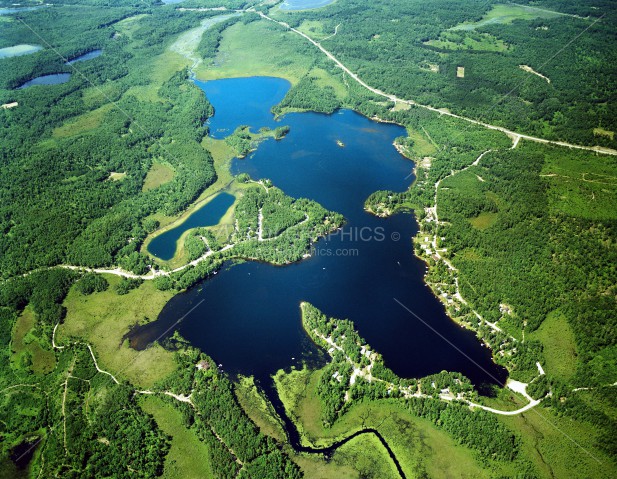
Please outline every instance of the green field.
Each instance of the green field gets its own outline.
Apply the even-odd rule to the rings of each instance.
[[[530,338],[540,340],[544,346],[544,356],[547,370],[560,379],[567,381],[575,374],[577,357],[575,339],[570,325],[568,324],[567,317],[558,310],[549,314],[538,330],[531,334]]]
[[[302,54],[307,48],[306,42],[291,33],[287,32],[280,27],[269,22],[260,21],[244,25],[239,23],[225,30],[216,58],[209,63],[205,61],[196,71],[196,76],[201,80],[208,80],[221,78],[255,76],[275,76],[285,78],[296,84],[311,68],[313,64],[312,57]],[[255,42],[255,38],[260,38],[259,42]]]
[[[36,337],[35,333],[36,319],[35,313],[30,308],[26,308],[16,322],[13,330],[11,346],[12,354],[11,358],[12,366],[17,369],[23,368],[30,369],[36,374],[46,374],[53,370],[56,364],[56,359],[54,353],[45,348],[41,344],[40,339]]]
[[[166,458],[163,475],[163,479],[209,479],[214,477],[209,458],[209,451],[206,445],[200,441],[194,430],[186,428],[181,413],[167,402],[154,395],[144,395],[141,399],[141,406],[145,412],[152,414],[159,427],[167,434],[172,437],[170,450]]]
[[[528,6],[509,4],[498,4],[493,6],[491,10],[485,14],[483,18],[479,21],[474,23],[463,23],[452,28],[452,30],[472,30],[485,25],[498,24],[509,24],[516,20],[532,20],[538,18],[544,18],[551,19],[562,15],[559,13]]]
[[[445,433],[436,429],[429,421],[411,415],[400,402],[383,400],[375,401],[365,401],[355,405],[330,428],[323,427],[321,417],[321,402],[315,391],[322,371],[303,369],[284,373],[280,370],[275,377],[277,390],[288,414],[293,420],[300,433],[304,443],[316,446],[327,446],[348,436],[358,430],[367,427],[375,428],[382,434],[397,458],[407,477],[421,477],[423,473],[432,478],[491,477],[491,473],[476,459],[474,453],[468,449],[459,445]],[[495,471],[505,471],[504,466],[496,463],[490,465]],[[350,456],[346,466],[355,468],[357,461]],[[389,461],[388,470],[392,471],[393,463]],[[373,458],[374,462],[383,464],[379,458]]]
[[[110,285],[109,290],[84,297],[73,288],[69,293],[64,303],[67,313],[65,321],[58,329],[56,340],[60,345],[71,337],[84,340],[91,344],[101,368],[112,371],[119,378],[126,379],[142,388],[148,388],[171,373],[175,368],[173,353],[165,350],[160,345],[154,345],[143,351],[137,351],[129,347],[128,342],[121,340],[133,325],[155,320],[163,307],[173,296],[172,292],[163,292],[156,289],[151,281],[146,281],[138,288],[125,295],[118,295],[115,291],[115,285],[121,280],[116,275],[106,275]]]

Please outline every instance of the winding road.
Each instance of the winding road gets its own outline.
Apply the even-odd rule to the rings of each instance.
[[[490,124],[474,119],[456,114],[444,109],[439,109],[431,106],[418,103],[416,101],[400,98],[395,95],[384,92],[369,85],[365,82],[319,43],[304,33],[286,23],[275,19],[261,12],[255,12],[264,19],[271,21],[301,36],[311,43],[320,50],[331,60],[354,80],[366,89],[377,95],[392,101],[422,108],[436,113],[454,118],[489,129],[501,132],[512,138],[513,142],[517,143],[522,139],[539,143],[589,151],[604,154],[617,156],[617,150],[598,146],[587,146],[574,144],[562,141],[550,140],[520,133],[510,130],[506,128]]]

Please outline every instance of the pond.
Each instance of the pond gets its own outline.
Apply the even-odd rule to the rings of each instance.
[[[217,224],[235,201],[235,197],[229,193],[223,192],[215,197],[206,204],[194,212],[181,224],[155,237],[148,245],[148,252],[160,259],[165,260],[171,260],[176,252],[177,242],[183,233],[193,228],[211,226]]]
[[[374,122],[352,111],[344,110],[331,115],[311,113],[295,113],[284,116],[280,123],[291,127],[289,134],[281,141],[267,140],[247,159],[234,161],[232,173],[247,172],[255,179],[269,178],[288,195],[313,199],[327,208],[344,214],[348,222],[341,231],[317,242],[309,259],[282,268],[252,261],[229,267],[216,276],[173,298],[164,308],[157,321],[134,329],[130,335],[132,347],[142,348],[155,339],[179,318],[191,311],[177,327],[181,335],[214,358],[228,372],[254,376],[265,383],[277,369],[300,365],[304,361],[317,365],[323,363],[323,354],[312,343],[302,329],[299,306],[301,301],[309,301],[328,315],[352,320],[359,332],[384,358],[386,365],[403,377],[419,377],[444,370],[461,372],[478,385],[504,382],[506,372],[493,363],[490,352],[474,335],[449,319],[443,307],[424,282],[425,264],[413,255],[412,238],[418,230],[413,214],[399,214],[385,220],[368,214],[363,209],[365,198],[378,189],[405,190],[412,180],[412,162],[401,156],[392,145],[394,138],[406,134],[405,129],[397,125]],[[216,112],[209,124],[213,132],[229,132],[239,125],[250,124],[254,129],[271,125],[274,120],[268,112],[280,99],[282,79],[255,77],[201,83],[213,103]],[[260,106],[261,114],[238,107],[238,97],[247,97]]]
[[[27,88],[33,86],[42,86],[62,84],[67,82],[70,80],[71,74],[69,73],[59,73],[57,74],[51,74],[38,77],[31,80],[21,85],[16,89],[22,89]]]
[[[285,0],[280,7],[283,10],[303,10],[319,8],[323,7],[330,4],[336,0]]]
[[[43,47],[39,45],[20,44],[9,47],[0,48],[0,59],[5,58],[20,56],[34,53],[41,50]]]
[[[78,62],[90,60],[99,57],[103,52],[103,50],[99,49],[97,49],[81,55],[77,57],[74,58],[66,63],[67,65],[71,65]]]

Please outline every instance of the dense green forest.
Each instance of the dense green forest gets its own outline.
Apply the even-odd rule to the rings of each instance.
[[[615,40],[614,22],[616,13],[610,2],[584,2],[585,5],[570,6],[564,11],[580,14],[586,19],[531,10],[530,18],[512,21],[491,13],[497,1],[465,1],[462,9],[457,2],[442,1],[436,2],[381,0],[366,2],[362,0],[338,0],[327,8],[301,12],[275,11],[275,16],[295,27],[318,23],[322,32],[333,32],[338,24],[338,33],[322,44],[368,84],[385,92],[439,108],[446,107],[455,112],[534,135],[578,143],[615,146],[614,135],[602,135],[597,128],[614,132],[617,127],[614,113],[616,81],[610,66],[616,62],[615,51],[604,46]],[[450,43],[448,48],[434,46],[434,42],[454,34],[458,35],[460,48]],[[547,77],[550,83],[521,69],[519,65],[527,65]],[[562,2],[548,2],[547,7],[562,11]],[[457,29],[460,24],[478,21],[477,27]],[[456,72],[458,67],[464,67],[464,77],[458,78]],[[523,8],[509,4],[516,14]],[[492,22],[479,22],[486,15]],[[495,44],[508,46],[495,49]]]

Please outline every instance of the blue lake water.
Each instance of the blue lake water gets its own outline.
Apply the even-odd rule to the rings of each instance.
[[[214,138],[223,138],[229,135],[240,125],[250,125],[254,133],[259,127],[267,127],[274,128],[283,124],[275,121],[270,109],[282,100],[290,87],[290,83],[286,80],[280,78],[264,77],[252,77],[250,81],[250,88],[246,88],[247,78],[235,78],[206,82],[194,81],[205,92],[208,99],[215,106],[215,116],[207,122],[210,128],[210,135]],[[231,96],[229,92],[235,92]]]
[[[68,82],[70,80],[71,74],[69,73],[61,73],[57,74],[53,74],[41,76],[33,79],[25,83],[18,87],[18,89],[22,89],[34,86],[56,85]]]
[[[235,201],[235,197],[228,193],[222,192],[205,205],[194,212],[180,225],[159,235],[152,240],[148,246],[148,251],[155,256],[163,260],[167,260],[172,259],[175,253],[178,239],[186,231],[193,228],[216,225],[220,219],[227,211]]]
[[[39,45],[20,44],[10,47],[0,48],[0,59],[4,58],[20,56],[34,53],[41,50],[43,47]]]
[[[336,0],[285,0],[280,7],[283,10],[302,10],[318,8],[323,7],[330,4]]]
[[[363,210],[364,200],[378,189],[405,190],[411,182],[412,162],[400,156],[392,145],[394,138],[407,134],[404,128],[390,124],[377,123],[351,111],[344,110],[331,115],[296,113],[285,115],[279,124],[291,126],[289,134],[281,141],[268,140],[246,159],[233,161],[232,173],[248,172],[253,178],[269,178],[290,196],[312,198],[327,208],[343,213],[348,221],[343,230],[317,242],[311,258],[284,267],[252,262],[231,266],[214,277],[175,297],[165,306],[157,321],[135,329],[130,335],[131,344],[138,348],[146,346],[202,300],[202,304],[185,317],[178,327],[183,337],[212,356],[228,372],[252,375],[267,382],[271,373],[305,361],[315,364],[323,363],[323,354],[311,342],[302,329],[299,306],[301,301],[309,301],[329,315],[352,320],[359,332],[384,358],[386,364],[402,377],[419,377],[444,370],[462,372],[476,384],[503,382],[506,372],[493,363],[489,350],[481,345],[473,333],[458,326],[447,317],[443,307],[422,280],[427,266],[413,255],[412,237],[418,230],[412,214],[399,214],[387,219],[374,217]],[[217,111],[209,124],[213,131],[232,131],[238,125],[249,124],[254,128],[271,125],[274,119],[266,114],[280,99],[281,79],[248,78],[199,84],[208,92],[217,92],[210,99]],[[270,96],[260,95],[262,113],[238,107],[238,98],[270,90]],[[337,139],[345,143],[344,147],[337,146]],[[412,313],[404,309],[397,301],[403,303]]]
[[[102,54],[104,52],[100,49],[97,49],[79,56],[71,60],[66,63],[67,65],[71,65],[78,62],[90,60],[96,58]]]
[[[42,6],[28,7],[22,7],[4,8],[0,8],[0,15],[7,15],[14,14],[22,12],[33,11],[46,6],[40,5]]]

